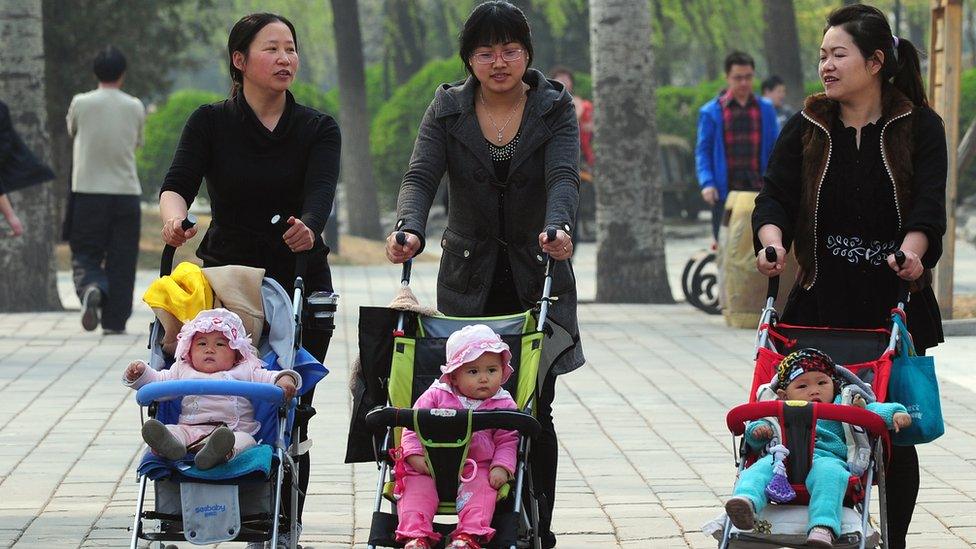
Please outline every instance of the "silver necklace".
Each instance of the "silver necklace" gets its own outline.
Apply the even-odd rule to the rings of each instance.
[[[508,118],[500,129],[493,118],[485,100],[483,92],[479,94],[486,113],[490,121],[497,133],[497,140],[498,144],[502,144],[503,134],[505,129],[511,121],[522,102],[525,98],[525,94],[522,95],[510,114]]]

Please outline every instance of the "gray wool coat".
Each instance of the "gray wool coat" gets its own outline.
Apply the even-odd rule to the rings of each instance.
[[[579,199],[579,131],[571,96],[560,83],[546,79],[541,72],[530,68],[522,78],[529,86],[521,127],[521,137],[510,165],[504,196],[505,226],[499,228],[499,184],[474,108],[478,82],[473,76],[460,83],[439,85],[421,123],[409,166],[399,192],[397,208],[397,228],[416,235],[425,243],[427,215],[444,172],[448,173],[450,204],[447,227],[441,238],[442,250],[437,289],[438,310],[453,316],[477,316],[483,314],[500,248],[495,237],[504,235],[517,292],[525,309],[531,308],[541,296],[546,261],[537,236],[548,227],[559,227],[571,233]],[[555,263],[551,295],[559,297],[550,310],[551,317],[578,341],[577,302],[574,271],[569,260]],[[561,374],[581,366],[585,360],[579,343],[553,365],[553,373]]]

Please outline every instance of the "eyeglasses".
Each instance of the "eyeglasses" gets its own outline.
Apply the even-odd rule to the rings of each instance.
[[[510,49],[504,50],[497,55],[494,51],[490,52],[478,52],[471,55],[471,57],[476,63],[484,65],[493,63],[499,55],[503,61],[511,63],[517,61],[522,57],[524,50],[520,48],[518,49]]]

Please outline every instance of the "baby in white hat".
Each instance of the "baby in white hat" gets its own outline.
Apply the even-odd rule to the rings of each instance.
[[[265,369],[265,363],[258,358],[239,316],[229,310],[218,308],[201,311],[193,320],[184,325],[177,336],[176,361],[169,370],[156,371],[141,361],[134,361],[126,368],[123,383],[135,390],[148,383],[159,381],[194,379],[229,380],[274,383],[284,390],[286,399],[292,398],[301,386],[301,376],[292,370],[273,371]],[[190,395],[183,397],[178,424],[166,425],[153,418],[143,423],[142,436],[154,453],[170,460],[180,459],[189,451],[196,451],[195,464],[199,469],[208,469],[229,460],[257,443],[253,435],[259,432],[261,425],[255,418],[253,406],[247,398],[234,396]]]

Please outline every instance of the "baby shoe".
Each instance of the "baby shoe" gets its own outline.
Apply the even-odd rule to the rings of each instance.
[[[404,546],[404,549],[430,549],[431,546],[427,538],[417,538],[409,540]]]
[[[755,510],[752,501],[745,497],[741,496],[734,496],[727,501],[725,505],[726,512],[733,525],[740,530],[752,530],[755,526]]]
[[[177,460],[183,457],[186,453],[186,447],[168,430],[164,424],[155,419],[149,419],[143,424],[141,433],[144,440],[154,453],[166,459],[173,460]]]
[[[822,526],[816,526],[810,530],[806,542],[809,547],[829,548],[833,548],[833,534],[830,529]]]
[[[194,461],[197,468],[201,470],[206,470],[212,468],[216,465],[227,461],[227,455],[232,451],[235,439],[232,431],[226,427],[218,427],[209,437],[204,447],[196,455]]]

